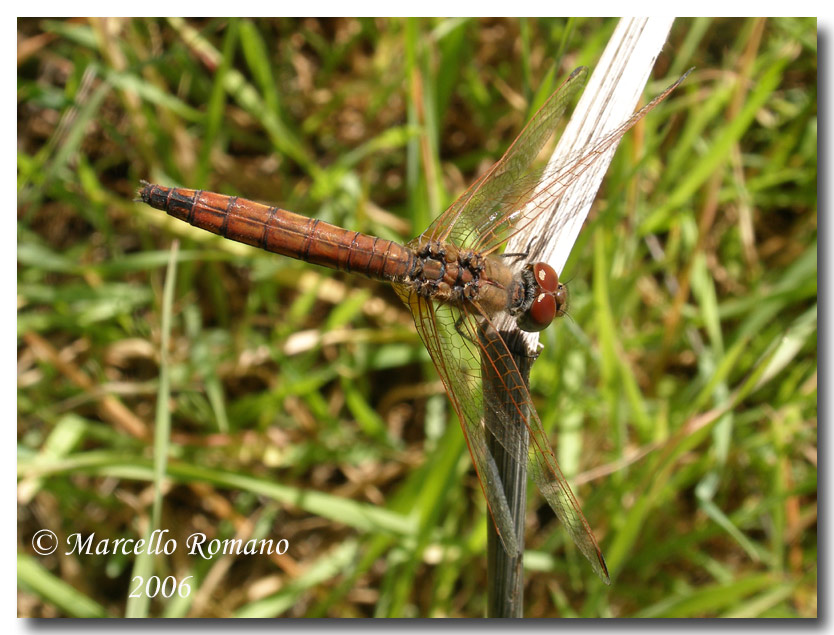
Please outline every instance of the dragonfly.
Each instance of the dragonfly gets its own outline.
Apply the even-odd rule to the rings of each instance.
[[[531,119],[498,162],[479,178],[421,234],[404,245],[240,198],[194,189],[164,187],[143,181],[137,200],[210,232],[281,255],[391,283],[410,313],[456,412],[498,536],[509,556],[520,555],[519,541],[495,462],[488,448],[487,433],[492,433],[516,461],[526,462],[537,487],[593,569],[607,585],[611,581],[597,540],[556,460],[528,390],[502,334],[494,325],[499,315],[508,314],[522,330],[537,333],[566,312],[567,290],[556,271],[545,262],[527,262],[529,254],[502,254],[506,242],[558,202],[570,185],[624,134],[669,95],[684,80],[686,74],[618,126],[589,144],[546,175],[544,185],[533,162],[557,127],[565,111],[587,81],[588,69],[583,66],[574,70]],[[486,391],[482,382],[487,371],[499,377]],[[525,423],[522,429],[510,416]]]

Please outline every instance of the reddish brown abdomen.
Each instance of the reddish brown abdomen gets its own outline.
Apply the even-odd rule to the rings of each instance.
[[[181,188],[169,188],[146,183],[139,192],[142,201],[192,225],[233,240],[261,248],[276,253],[339,270],[358,273],[377,279],[401,281],[411,272],[415,256],[411,250],[397,243],[341,228],[328,223],[244,199],[210,192]]]

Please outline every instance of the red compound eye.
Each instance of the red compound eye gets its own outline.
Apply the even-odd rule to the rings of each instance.
[[[537,332],[546,328],[552,321],[556,313],[556,301],[553,295],[549,293],[540,293],[534,300],[528,311],[524,314],[519,322],[519,327],[526,331],[533,332]]]
[[[542,262],[537,262],[532,267],[534,276],[536,281],[541,289],[546,292],[553,293],[557,292],[559,286],[559,279],[558,275],[552,267],[546,263]]]
[[[548,326],[556,316],[562,316],[567,302],[567,292],[565,286],[559,283],[558,275],[550,265],[539,261],[530,267],[538,290],[532,303],[526,312],[519,316],[517,321],[519,328],[529,332],[539,332]]]

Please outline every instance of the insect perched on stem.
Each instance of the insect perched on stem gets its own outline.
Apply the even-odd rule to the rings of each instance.
[[[681,83],[685,75],[615,129],[590,144],[563,165],[549,172],[544,188],[531,169],[532,162],[552,134],[566,108],[587,81],[588,69],[580,67],[555,91],[517,137],[500,160],[415,239],[405,245],[344,229],[271,206],[215,193],[142,183],[139,200],[191,224],[231,239],[305,261],[390,282],[411,311],[418,330],[456,410],[497,531],[508,554],[520,552],[513,521],[486,439],[486,425],[499,425],[501,430],[490,430],[518,462],[526,461],[539,489],[599,576],[608,584],[608,572],[596,539],[559,467],[524,382],[503,339],[492,323],[499,314],[508,313],[522,330],[540,331],[565,312],[566,290],[555,270],[545,262],[525,263],[518,253],[506,258],[500,253],[508,239],[557,202],[574,180]],[[495,405],[500,397],[483,389],[484,367],[499,378],[497,389],[525,423],[530,444],[516,442],[524,432],[515,428]],[[528,202],[542,190],[547,196],[538,195],[531,210]],[[483,417],[488,408],[498,417]]]

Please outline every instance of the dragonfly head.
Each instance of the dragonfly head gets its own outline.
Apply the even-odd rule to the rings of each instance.
[[[559,282],[559,276],[551,266],[543,262],[538,262],[527,266],[524,277],[527,285],[527,292],[529,305],[520,314],[517,319],[518,326],[523,330],[531,332],[537,332],[546,328],[554,318],[564,316],[567,303],[567,287]]]

